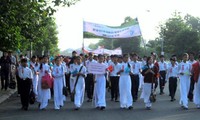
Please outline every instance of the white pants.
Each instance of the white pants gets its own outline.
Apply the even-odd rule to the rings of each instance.
[[[38,82],[39,76],[38,75],[34,75],[32,80],[33,88],[33,92],[34,92],[37,97],[38,95]]]
[[[84,99],[85,85],[85,79],[83,78],[79,78],[76,86],[75,92],[75,96],[74,103],[76,107],[81,107],[81,106],[83,103]]]
[[[106,107],[106,97],[105,99],[106,93],[106,82],[105,75],[96,75],[96,79],[95,88],[94,87],[95,91],[95,107]]]
[[[70,91],[73,92],[76,79],[76,77],[70,77]],[[72,76],[72,75],[71,74],[71,76]]]
[[[64,105],[63,93],[62,89],[63,91],[63,81],[62,77],[58,78],[55,78],[54,81],[54,107],[55,109],[59,109],[61,108],[59,107]]]
[[[200,76],[197,83],[195,83],[194,90],[194,102],[198,107],[200,104]]]
[[[120,99],[120,107],[123,108],[127,108],[131,106],[132,106],[132,102],[133,102],[132,98],[131,89],[131,79],[129,75],[121,75],[119,81],[119,85]]]
[[[178,77],[180,77],[180,104],[184,106],[184,107],[188,107],[188,94],[190,87],[190,76],[186,75],[182,75]]]
[[[47,107],[48,105],[48,100],[51,99],[51,94],[50,89],[42,89],[41,86],[41,78],[40,76],[38,83],[38,101],[40,104],[40,109],[43,109]]]
[[[152,105],[152,103],[151,103],[149,98],[151,93],[151,91],[152,83],[144,83],[142,92],[141,97],[142,98],[144,99],[145,107],[151,107]]]

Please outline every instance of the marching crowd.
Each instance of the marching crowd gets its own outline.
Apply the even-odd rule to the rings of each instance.
[[[56,56],[54,59],[50,60],[48,56],[38,57],[33,55],[30,60],[22,55],[20,56],[20,60],[12,59],[11,60],[6,51],[0,60],[1,70],[1,80],[2,90],[7,89],[8,83],[8,69],[7,65],[12,63],[17,66],[16,71],[17,85],[18,93],[20,96],[23,110],[28,110],[30,99],[30,91],[34,93],[34,97],[39,104],[38,108],[44,111],[47,107],[52,94],[54,98],[54,109],[58,110],[63,107],[68,95],[74,103],[75,107],[75,110],[79,110],[84,102],[84,94],[86,93],[88,98],[87,102],[92,102],[97,109],[104,110],[106,107],[106,93],[107,88],[111,90],[111,101],[119,102],[120,108],[123,109],[133,109],[133,102],[136,102],[140,98],[144,100],[145,108],[150,110],[154,101],[156,100],[156,90],[159,86],[160,95],[166,94],[164,92],[165,84],[169,83],[169,95],[172,102],[176,100],[175,96],[178,83],[180,87],[180,104],[183,109],[188,109],[188,100],[193,101],[199,110],[200,108],[200,76],[199,78],[200,70],[200,54],[197,59],[199,60],[195,61],[193,52],[189,54],[184,53],[180,62],[177,61],[176,54],[171,57],[169,62],[165,61],[165,56],[161,55],[158,60],[156,53],[151,53],[151,55],[141,58],[135,53],[129,54],[105,56],[101,55],[96,56],[91,53],[84,55],[83,54],[77,55],[76,51],[73,51],[71,58],[63,56]],[[106,69],[104,74],[94,74],[88,71],[88,68],[91,63],[98,63],[104,65]],[[138,93],[140,89],[142,92],[140,97]],[[15,63],[11,61],[19,61]]]

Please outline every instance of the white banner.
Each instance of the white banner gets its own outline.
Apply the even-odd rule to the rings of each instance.
[[[98,74],[105,74],[106,72],[106,65],[98,63],[90,63],[88,66],[88,71],[89,73]]]
[[[95,54],[102,54],[115,55],[122,55],[122,50],[119,46],[119,48],[117,48],[113,50],[106,49],[104,48],[100,48],[93,50],[88,50],[84,49],[84,52],[87,53],[91,52]]]
[[[108,38],[128,38],[132,37],[139,36],[141,35],[141,31],[139,25],[139,24],[132,25],[127,27],[119,28],[110,27],[105,25],[99,24],[89,22],[85,22],[84,20],[84,24],[83,28],[84,28],[83,32],[88,32],[93,34],[97,36]]]

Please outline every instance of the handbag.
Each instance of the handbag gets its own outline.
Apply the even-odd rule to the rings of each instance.
[[[149,98],[150,102],[154,103],[155,101],[156,103],[156,93],[153,88],[153,76],[152,78],[151,89],[151,93]]]
[[[47,89],[52,88],[53,84],[53,78],[54,77],[50,76],[50,74],[46,73],[43,77],[42,75],[42,80],[41,85],[42,89]]]
[[[72,102],[74,102],[75,93],[75,89],[79,78],[79,75],[78,75],[75,82],[73,91],[72,92],[70,97]],[[83,67],[82,65],[81,68],[80,67],[79,71],[80,73]]]
[[[15,89],[16,87],[16,82],[12,80],[9,84],[9,88],[11,89]]]

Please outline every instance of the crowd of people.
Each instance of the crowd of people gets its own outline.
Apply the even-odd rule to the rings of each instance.
[[[145,108],[149,111],[152,106],[152,102],[150,98],[151,94],[159,87],[160,95],[164,95],[165,84],[168,83],[169,85],[168,89],[171,103],[177,99],[175,97],[178,83],[180,86],[180,104],[183,109],[188,110],[188,100],[193,101],[199,110],[200,108],[200,82],[199,77],[200,71],[199,67],[200,55],[197,56],[199,60],[195,61],[193,52],[189,54],[184,53],[180,62],[177,61],[176,55],[173,55],[167,62],[164,55],[157,57],[156,53],[151,53],[151,55],[141,58],[135,53],[128,54],[107,56],[103,55],[94,55],[90,53],[86,55],[80,54],[79,56],[74,50],[72,53],[72,57],[58,56],[51,60],[48,56],[38,57],[33,55],[30,60],[28,58],[21,55],[19,62],[12,62],[17,60],[12,57],[5,52],[0,61],[1,69],[1,75],[2,89],[7,90],[10,64],[17,65],[16,73],[18,94],[21,96],[22,110],[28,110],[29,102],[29,96],[31,89],[32,89],[36,96],[36,101],[39,103],[38,108],[42,110],[46,109],[51,98],[51,94],[53,94],[54,100],[54,108],[57,110],[61,109],[64,105],[67,95],[63,94],[63,87],[67,88],[68,96],[72,96],[74,100],[71,100],[74,102],[75,110],[79,110],[84,102],[84,94],[87,93],[87,102],[92,102],[97,109],[102,110],[106,109],[106,90],[110,88],[111,97],[111,101],[119,102],[120,109],[133,109],[133,103],[140,98],[144,100]],[[88,68],[91,63],[98,63],[106,66],[105,74],[94,74],[88,71]],[[47,74],[53,78],[53,84],[52,88],[44,88],[42,82],[43,76],[47,75]],[[142,92],[140,97],[138,93],[140,89]]]

